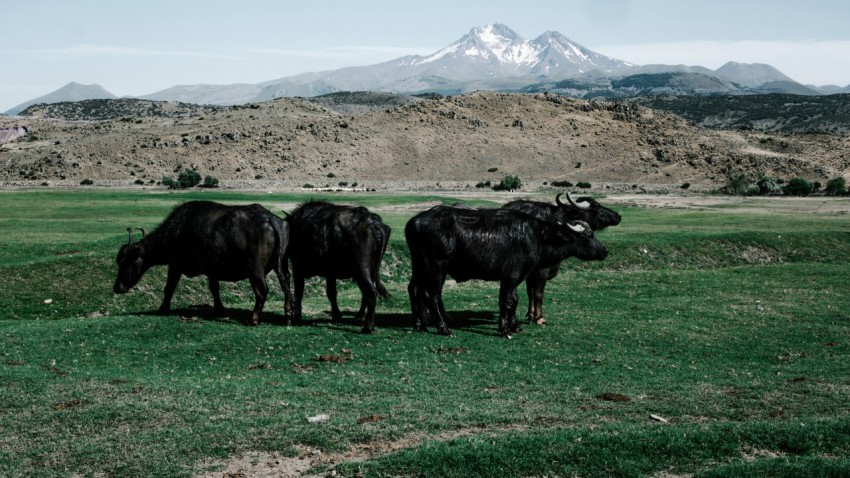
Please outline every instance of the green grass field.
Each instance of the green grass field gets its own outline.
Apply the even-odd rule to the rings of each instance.
[[[0,477],[108,476],[192,476],[221,469],[204,463],[259,450],[294,455],[302,444],[333,454],[362,445],[396,444],[392,452],[366,460],[336,463],[333,468],[341,476],[850,476],[850,220],[846,214],[792,213],[767,200],[696,209],[616,208],[623,216],[622,224],[596,235],[610,250],[607,261],[594,263],[566,262],[558,278],[546,286],[545,326],[528,325],[510,340],[497,336],[497,283],[447,284],[444,295],[454,337],[413,333],[406,290],[410,272],[402,226],[425,202],[457,200],[449,195],[375,194],[333,195],[214,192],[0,191]],[[165,269],[152,269],[129,295],[114,296],[115,255],[131,225],[152,228],[180,201],[202,198],[234,203],[258,202],[274,210],[310,197],[361,204],[379,211],[393,230],[383,276],[393,298],[378,305],[377,333],[363,336],[353,319],[360,297],[352,283],[340,284],[340,306],[349,313],[342,323],[331,323],[322,280],[308,282],[304,325],[282,326],[282,294],[273,279],[261,326],[246,327],[254,298],[247,283],[223,284],[222,296],[230,318],[209,318],[204,305],[212,303],[203,278],[181,280],[170,317],[153,315],[162,298]],[[310,424],[306,418],[327,413],[327,422]]]

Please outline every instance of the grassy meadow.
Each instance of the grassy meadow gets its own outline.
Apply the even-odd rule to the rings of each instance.
[[[510,340],[497,336],[498,283],[446,284],[444,295],[454,337],[413,332],[406,289],[410,268],[402,229],[409,216],[437,201],[456,202],[450,194],[309,194],[214,191],[174,192],[91,190],[0,191],[0,477],[151,476],[189,477],[221,470],[226,458],[256,451],[295,456],[305,445],[329,455],[367,445],[392,451],[364,460],[349,460],[311,470],[322,477],[333,469],[339,476],[697,476],[850,476],[850,216],[850,201],[842,213],[816,213],[777,207],[783,200],[754,199],[721,205],[684,209],[615,206],[624,222],[596,235],[610,249],[607,261],[587,264],[570,259],[546,289],[544,325],[529,324]],[[166,269],[152,268],[129,295],[113,296],[116,251],[127,239],[127,226],[155,227],[176,204],[189,199],[211,199],[233,204],[259,202],[277,213],[311,197],[364,205],[379,212],[393,230],[382,276],[393,297],[378,304],[377,333],[363,336],[353,318],[360,296],[352,283],[340,284],[340,305],[348,314],[341,323],[331,322],[322,280],[308,281],[303,325],[282,325],[282,295],[274,279],[260,327],[246,327],[254,299],[247,282],[221,285],[228,318],[210,318],[206,306],[212,303],[204,278],[181,280],[169,316],[154,315],[162,297]],[[306,418],[323,414],[329,420],[311,424]],[[522,287],[519,310],[524,314],[527,301]],[[498,206],[482,198],[475,205]]]

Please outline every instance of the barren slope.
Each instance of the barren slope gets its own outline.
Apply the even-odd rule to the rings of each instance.
[[[343,182],[386,188],[466,188],[484,180],[496,181],[508,174],[519,175],[528,188],[556,180],[589,181],[594,187],[664,189],[690,182],[693,189],[706,190],[724,184],[726,170],[747,171],[754,180],[759,170],[781,178],[800,176],[819,181],[850,173],[850,158],[845,155],[849,137],[837,135],[772,135],[763,133],[707,130],[673,115],[625,103],[572,100],[545,94],[528,95],[481,92],[468,95],[416,101],[380,109],[335,111],[304,99],[284,98],[260,104],[222,108],[206,107],[168,116],[147,114],[143,110],[117,120],[87,121],[23,117],[0,119],[0,127],[26,126],[30,134],[0,147],[0,180],[5,184],[77,184],[86,177],[106,186],[156,181],[187,166],[220,179],[224,185],[333,186]],[[169,111],[168,103],[159,105],[158,111]]]

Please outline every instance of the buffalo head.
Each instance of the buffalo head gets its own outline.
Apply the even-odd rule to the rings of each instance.
[[[567,239],[575,244],[574,256],[582,260],[604,260],[608,254],[607,248],[599,241],[594,236],[592,228],[585,222],[580,220],[566,222],[566,228],[571,232],[561,231],[566,235],[573,236]]]
[[[128,228],[129,239],[127,244],[122,245],[117,255],[118,273],[113,290],[117,294],[122,294],[128,292],[141,278],[148,268],[145,263],[145,245],[144,240],[146,232],[143,228],[135,228],[142,231],[142,240],[133,244],[133,228]]]
[[[621,219],[620,214],[603,206],[591,197],[582,197],[574,201],[569,193],[565,193],[569,204],[564,204],[560,199],[561,194],[556,195],[556,202],[559,208],[566,210],[569,209],[578,212],[582,220],[595,230],[601,230],[609,226],[615,226],[620,223]]]

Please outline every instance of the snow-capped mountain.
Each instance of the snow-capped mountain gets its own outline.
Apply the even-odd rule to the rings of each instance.
[[[455,79],[463,79],[466,65],[475,66],[479,71],[482,67],[494,76],[568,76],[596,70],[602,73],[612,73],[632,66],[631,64],[596,53],[574,42],[557,32],[547,32],[532,40],[526,40],[505,25],[495,24],[475,28],[459,40],[431,55],[424,57],[408,57],[410,66],[425,66],[436,67],[444,71],[449,70],[449,76],[454,72]]]
[[[495,24],[474,28],[457,41],[428,56],[413,55],[370,66],[344,68],[320,74],[309,74],[268,82],[256,100],[266,100],[282,96],[304,96],[306,92],[313,95],[341,91],[369,90],[395,92],[441,91],[446,92],[491,88],[495,81],[496,90],[506,85],[515,86],[540,81],[541,77],[567,77],[593,71],[603,75],[615,74],[631,67],[629,63],[602,55],[571,41],[557,32],[547,32],[532,40],[526,40],[505,25]]]
[[[505,25],[497,24],[475,27],[458,40],[428,56],[412,55],[374,65],[344,68],[330,71],[306,73],[256,84],[210,85],[191,85],[177,86],[140,97],[146,99],[203,104],[228,105],[265,101],[285,96],[309,97],[342,91],[376,91],[405,94],[428,92],[455,94],[477,90],[522,91],[553,91],[578,95],[599,93],[609,97],[613,90],[622,89],[619,79],[632,74],[640,77],[624,82],[633,85],[655,82],[670,94],[758,94],[760,85],[769,84],[768,92],[800,93],[796,83],[770,65],[729,63],[715,71],[699,66],[675,65],[635,65],[594,52],[554,31],[548,31],[531,40],[526,40]],[[5,114],[14,114],[31,104],[115,97],[98,86],[72,83],[55,92],[20,105]],[[634,94],[631,90],[645,91],[637,86],[630,86],[612,95],[619,96]],[[807,89],[804,94],[826,93]],[[669,73],[687,73],[691,75],[666,75]],[[846,92],[838,87],[828,91]],[[662,75],[651,79],[646,75]]]

